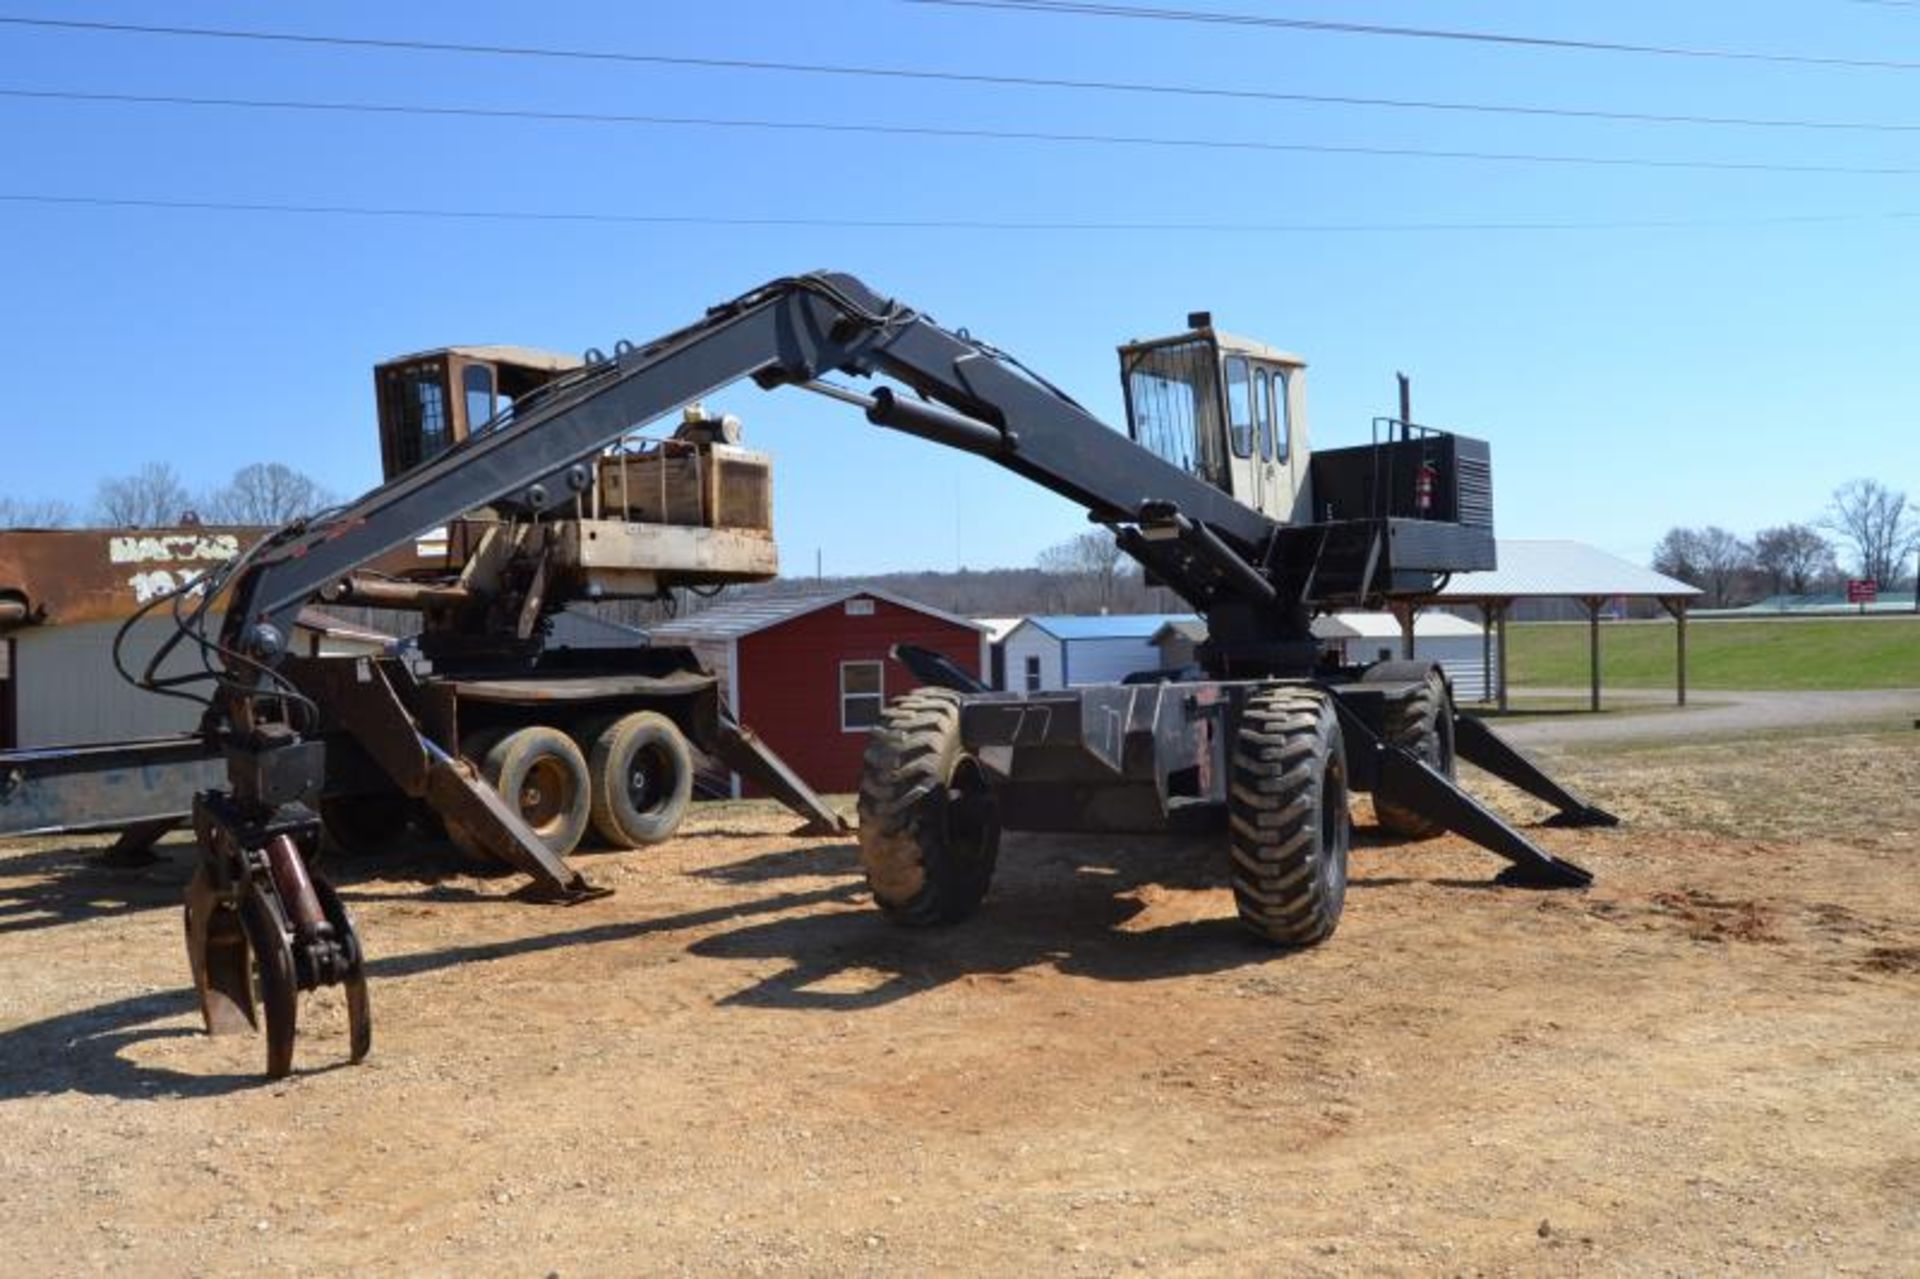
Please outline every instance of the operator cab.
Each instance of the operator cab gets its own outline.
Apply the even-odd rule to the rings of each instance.
[[[1300,357],[1216,329],[1208,312],[1189,314],[1189,330],[1172,336],[1133,342],[1119,348],[1130,439],[1163,459],[1278,521],[1287,522],[1307,513],[1308,446],[1305,407],[1305,362]]]
[[[576,357],[519,346],[485,345],[443,348],[402,357],[376,366],[375,373],[384,480],[390,480],[430,459],[484,427],[489,420],[564,375],[583,367]]]

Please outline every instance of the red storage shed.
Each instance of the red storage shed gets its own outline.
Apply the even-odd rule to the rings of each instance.
[[[977,677],[987,668],[986,630],[976,623],[874,588],[850,588],[812,594],[746,597],[650,629],[652,643],[689,646],[720,677],[732,712],[794,767],[809,784],[825,793],[856,790],[868,731],[885,702],[920,685],[910,671],[887,655],[892,646],[906,642],[936,651]],[[755,794],[736,779],[734,794]]]

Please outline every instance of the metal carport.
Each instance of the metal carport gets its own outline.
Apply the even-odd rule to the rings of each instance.
[[[1421,607],[1471,605],[1479,608],[1483,633],[1483,662],[1489,687],[1497,690],[1497,705],[1503,710],[1509,706],[1507,620],[1514,602],[1527,599],[1573,599],[1585,609],[1589,622],[1590,708],[1598,712],[1601,702],[1600,615],[1609,599],[1654,599],[1676,622],[1676,701],[1686,703],[1687,649],[1687,608],[1702,592],[1684,582],[1572,540],[1500,540],[1497,544],[1498,569],[1455,574],[1435,594],[1396,608],[1409,653],[1412,618]],[[1492,637],[1497,631],[1499,639],[1496,664]]]

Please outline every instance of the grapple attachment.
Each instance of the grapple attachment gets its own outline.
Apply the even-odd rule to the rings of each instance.
[[[317,823],[309,816],[256,818],[222,795],[209,792],[196,798],[194,817],[203,856],[186,892],[185,923],[189,959],[205,1023],[210,1034],[229,1034],[260,1028],[254,990],[264,1011],[268,1078],[283,1078],[292,1071],[299,993],[330,985],[343,986],[347,1004],[351,1061],[362,1060],[371,1046],[371,1026],[362,950],[352,918],[332,885],[309,864],[308,850],[317,845]]]

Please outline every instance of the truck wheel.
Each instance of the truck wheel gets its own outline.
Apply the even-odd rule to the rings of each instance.
[[[476,869],[487,872],[501,872],[508,866],[484,847],[467,827],[458,821],[439,817],[448,839],[457,852]],[[460,740],[460,755],[473,764],[483,778],[492,782],[485,766],[487,755],[504,734],[503,730],[493,728],[471,731]]]
[[[564,857],[578,844],[589,823],[591,782],[586,761],[574,740],[560,730],[546,726],[531,726],[511,732],[492,746],[481,765],[484,776],[553,852]]]
[[[1229,813],[1232,886],[1242,924],[1264,940],[1282,946],[1306,946],[1325,940],[1334,933],[1344,905],[1350,832],[1346,762],[1341,732],[1330,695],[1314,687],[1281,685],[1253,693],[1243,713],[1233,747]]]
[[[1456,775],[1452,705],[1444,681],[1437,670],[1429,668],[1420,684],[1406,696],[1388,703],[1383,711],[1383,739],[1390,745],[1400,746],[1449,779]],[[1419,812],[1385,800],[1376,792],[1374,805],[1380,828],[1404,839],[1427,839],[1443,833],[1446,826]]]
[[[685,816],[691,797],[694,767],[690,748],[674,721],[657,712],[641,711],[625,716],[604,729],[593,739],[588,757],[591,780],[591,817],[594,828],[609,844],[627,849],[660,842],[674,834]]]
[[[983,767],[961,748],[958,695],[948,690],[927,688],[902,696],[883,710],[865,751],[858,803],[860,856],[869,887],[879,908],[894,922],[915,927],[957,922],[973,912],[986,893],[996,866],[1000,833],[997,806]]]
[[[368,858],[388,856],[401,851],[409,842],[414,801],[396,792],[329,796],[321,798],[317,807],[327,843],[347,856]]]

